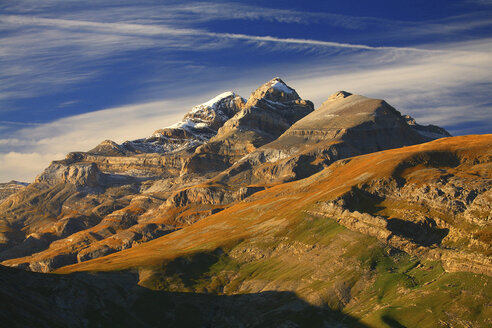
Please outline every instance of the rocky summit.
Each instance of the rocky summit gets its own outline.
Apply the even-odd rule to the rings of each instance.
[[[14,182],[0,185],[0,252],[3,306],[1,319],[11,326],[93,326],[288,327],[484,327],[491,326],[492,272],[492,135],[452,136],[442,127],[418,124],[412,117],[402,114],[387,102],[339,90],[317,108],[277,77],[259,87],[246,99],[230,91],[190,109],[179,123],[155,131],[151,136],[119,144],[107,139],[89,151],[69,153],[64,160],[52,162],[28,187]],[[58,275],[45,275],[26,271],[54,272]]]

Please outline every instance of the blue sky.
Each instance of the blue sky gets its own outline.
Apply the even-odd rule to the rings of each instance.
[[[294,1],[57,1],[0,0],[0,182],[13,179],[31,181],[54,159],[61,159],[70,151],[90,149],[106,138],[120,142],[150,135],[154,130],[174,123],[192,106],[205,101],[224,91],[232,90],[246,97],[258,86],[278,75],[304,98],[318,105],[338,89],[384,99],[402,112],[410,114],[423,124],[439,124],[455,135],[492,132],[492,0],[436,1]]]

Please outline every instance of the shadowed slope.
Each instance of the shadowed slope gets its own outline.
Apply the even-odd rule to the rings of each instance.
[[[306,327],[326,327],[327,324],[339,327],[367,327],[351,317],[326,307],[319,307],[306,303],[291,292],[269,292],[235,295],[222,295],[157,291],[150,290],[137,285],[137,276],[128,272],[95,275],[81,274],[70,276],[59,276],[31,273],[0,266],[0,279],[3,284],[0,293],[0,319],[3,326],[14,327],[85,327],[89,326],[136,327],[275,327],[283,326]]]

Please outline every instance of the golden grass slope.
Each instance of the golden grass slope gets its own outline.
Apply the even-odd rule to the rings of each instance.
[[[79,271],[106,271],[121,270],[159,265],[180,256],[214,250],[220,247],[227,247],[248,239],[260,236],[266,238],[297,225],[303,220],[303,213],[318,209],[319,203],[334,200],[355,188],[361,188],[379,181],[390,180],[398,177],[404,179],[405,183],[423,184],[433,179],[450,174],[465,178],[481,179],[490,184],[492,177],[492,135],[472,135],[459,137],[445,138],[423,144],[369,154],[336,162],[321,172],[306,179],[273,187],[258,193],[227,209],[180,230],[138,246],[107,256],[61,268],[57,273],[67,273]],[[490,221],[481,226],[471,224],[460,228],[471,233],[482,243],[490,245]],[[477,255],[490,262],[490,257],[479,250],[475,251],[469,244],[454,246],[471,256]],[[436,161],[435,155],[439,158],[448,158],[446,154],[459,160],[456,164]],[[391,207],[386,207],[386,216],[391,217]],[[5,262],[9,265],[22,260],[22,258]],[[414,172],[425,169],[420,176]]]

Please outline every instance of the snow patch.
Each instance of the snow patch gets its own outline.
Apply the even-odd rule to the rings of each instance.
[[[273,80],[271,84],[270,83],[270,87],[285,93],[289,93],[288,94],[295,92],[286,85],[280,81],[276,80]]]
[[[208,107],[215,108],[216,104],[222,100],[229,97],[235,97],[235,96],[234,92],[230,91],[229,91],[222,93],[206,102],[196,106],[191,110],[191,112],[195,112],[198,111],[204,107]]]
[[[186,120],[178,123],[178,127],[186,130],[190,132],[192,132],[190,131],[196,127],[196,123],[190,120]]]
[[[210,125],[206,123],[201,122],[203,123],[196,123],[194,127],[198,129],[201,129],[208,128]]]
[[[197,124],[194,122],[188,119],[181,121],[174,124],[164,128],[171,129],[183,129],[189,131],[187,132],[192,132],[191,130],[195,128]]]

